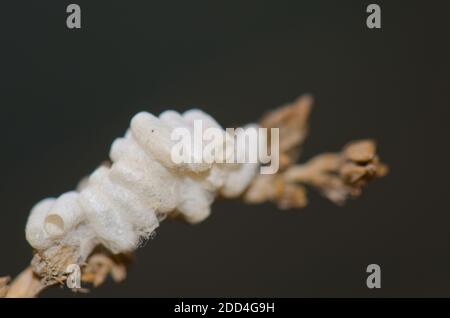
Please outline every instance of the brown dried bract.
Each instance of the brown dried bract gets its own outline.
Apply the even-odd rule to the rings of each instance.
[[[300,153],[300,146],[306,138],[308,133],[308,120],[311,110],[313,102],[312,96],[308,95],[303,95],[293,102],[282,106],[264,116],[260,122],[260,125],[265,128],[279,128],[280,140],[279,151],[280,149],[280,170],[282,170],[286,167],[295,163]],[[270,129],[268,139],[270,143]]]
[[[114,255],[104,249],[99,247],[89,258],[83,269],[82,276],[81,278],[83,282],[91,284],[95,287],[97,287],[103,283],[110,274],[114,282],[121,282],[126,278],[127,268],[132,262],[132,254],[122,254]]]
[[[280,209],[299,208],[305,207],[308,202],[304,185],[315,187],[326,197],[337,204],[342,204],[350,197],[355,197],[361,194],[362,188],[371,180],[386,175],[388,169],[386,165],[381,163],[376,152],[376,143],[372,140],[364,140],[352,142],[345,146],[341,152],[320,154],[303,164],[293,165],[297,159],[301,145],[305,138],[308,130],[307,124],[312,102],[311,96],[303,96],[293,103],[282,107],[266,115],[261,121],[262,126],[268,128],[280,128],[280,168],[278,173],[273,175],[260,175],[256,177],[244,195],[244,200],[249,203],[261,203],[267,201],[275,202]]]

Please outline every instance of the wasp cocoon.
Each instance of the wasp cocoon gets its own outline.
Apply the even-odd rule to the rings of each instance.
[[[227,197],[236,197],[245,190],[257,173],[258,163],[241,164],[235,163],[173,162],[171,154],[174,144],[171,134],[175,128],[184,128],[193,135],[197,128],[196,121],[200,119],[202,132],[209,127],[220,128],[224,138],[222,144],[227,142],[227,133],[212,117],[197,109],[193,109],[181,114],[171,110],[161,113],[159,117],[146,112],[139,113],[132,118],[130,126],[124,137],[118,138],[113,142],[110,151],[111,166],[99,166],[79,187],[77,191],[68,192],[56,198],[46,199],[36,204],[31,211],[26,228],[26,239],[38,251],[45,250],[58,245],[68,245],[76,248],[80,262],[84,261],[96,245],[101,244],[114,253],[118,253],[132,251],[159,226],[159,222],[168,214],[175,212],[191,223],[200,222],[209,216],[211,204],[219,193]]]

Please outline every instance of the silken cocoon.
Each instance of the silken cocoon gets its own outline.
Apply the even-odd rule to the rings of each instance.
[[[257,173],[259,163],[174,163],[171,157],[171,150],[174,143],[171,139],[172,129],[183,127],[193,132],[195,120],[202,120],[204,130],[210,127],[219,128],[226,134],[225,130],[209,115],[197,109],[193,109],[181,114],[171,110],[161,113],[158,117],[146,112],[139,113],[132,118],[130,127],[124,137],[114,140],[110,150],[111,166],[99,166],[76,191],[67,192],[56,198],[48,198],[41,201],[32,208],[26,227],[26,239],[36,250],[45,250],[57,244],[74,246],[78,249],[80,260],[86,259],[96,245],[101,244],[114,253],[132,251],[159,226],[159,222],[169,213],[176,212],[180,214],[190,223],[200,222],[209,216],[211,205],[218,193],[228,198],[239,196],[247,187]]]

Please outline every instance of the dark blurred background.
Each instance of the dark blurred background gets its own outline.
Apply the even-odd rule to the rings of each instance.
[[[3,3],[0,15],[0,116],[1,154],[0,275],[15,275],[29,263],[31,250],[24,238],[24,228],[30,208],[40,199],[73,189],[79,179],[92,171],[107,156],[111,141],[124,133],[133,114],[143,110],[157,114],[166,109],[184,110],[196,106],[210,113],[226,127],[257,120],[266,111],[305,93],[314,94],[316,102],[311,121],[311,132],[305,146],[301,162],[323,151],[337,151],[349,140],[369,137],[378,140],[380,157],[392,167],[390,175],[370,185],[360,198],[338,208],[310,189],[310,205],[302,210],[280,211],[273,205],[247,206],[237,200],[216,202],[211,217],[199,225],[192,226],[174,221],[163,222],[154,239],[136,252],[136,262],[122,284],[108,283],[86,295],[73,294],[66,289],[51,289],[42,296],[209,297],[294,297],[335,296],[339,297],[450,296],[449,122],[450,116],[449,3],[441,1],[176,1],[73,1],[82,7],[82,26],[81,30],[70,30],[65,26],[67,1],[19,1]],[[371,30],[366,27],[366,6],[372,2],[380,4],[382,12],[382,30]],[[366,266],[372,263],[380,264],[382,272],[382,289],[370,290],[366,287]]]

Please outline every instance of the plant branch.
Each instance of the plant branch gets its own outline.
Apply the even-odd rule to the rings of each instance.
[[[326,197],[337,204],[343,204],[347,199],[359,196],[363,188],[369,181],[386,175],[388,170],[387,166],[380,162],[376,149],[375,142],[371,140],[364,140],[348,143],[340,152],[320,154],[303,164],[296,164],[301,152],[301,146],[308,133],[308,120],[313,101],[311,96],[304,95],[292,103],[283,106],[269,113],[261,119],[260,126],[268,128],[279,128],[280,142],[280,168],[277,174],[269,175],[257,175],[243,195],[244,202],[254,204],[270,201],[276,203],[280,209],[301,208],[307,205],[306,187],[310,186],[318,190]],[[35,253],[32,263],[10,283],[9,277],[0,278],[0,297],[35,297],[47,287],[63,284],[69,273],[64,272],[69,264],[76,263],[75,252],[68,246],[56,246],[43,254]],[[126,271],[131,259],[131,255],[114,255],[99,246],[88,259],[86,264],[81,264],[82,276],[82,281],[96,287],[102,284],[110,274],[115,282],[119,282],[126,278]]]

